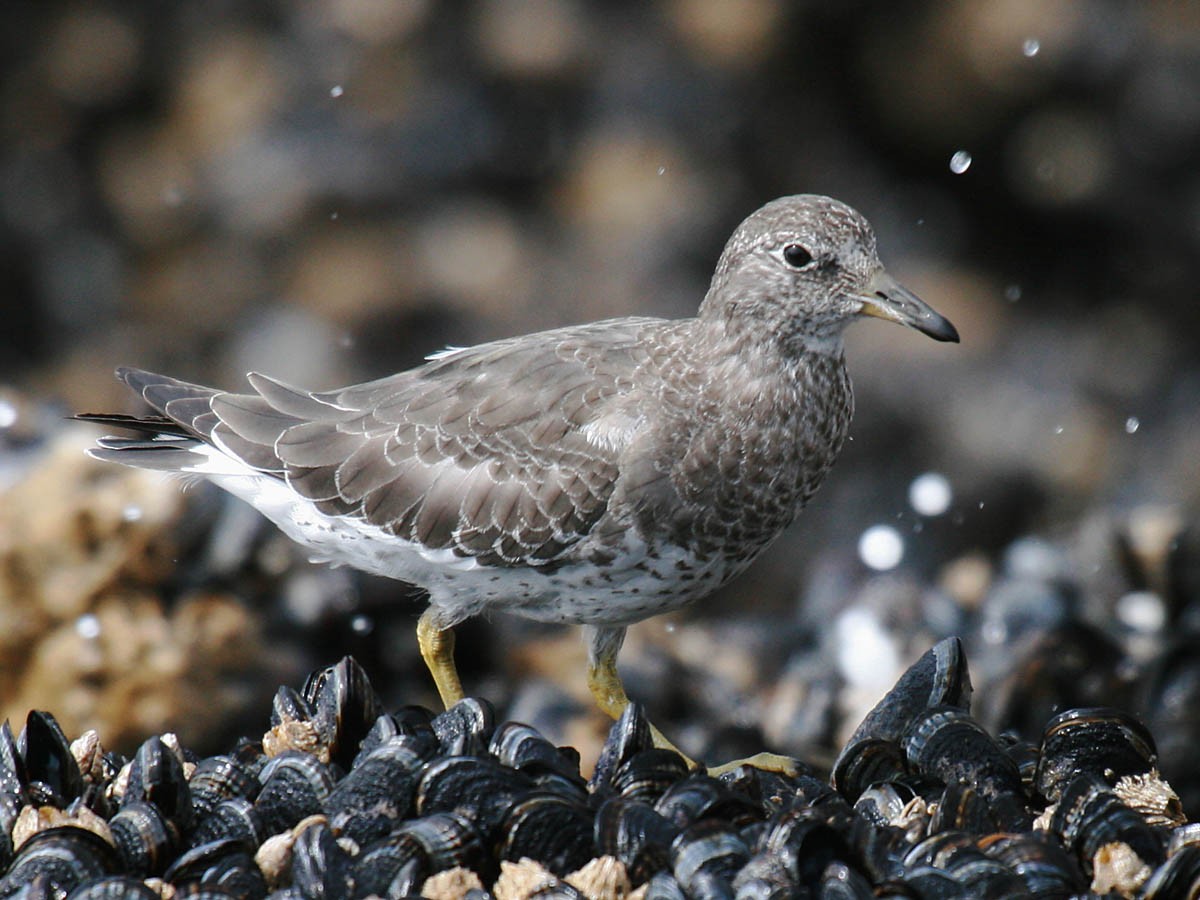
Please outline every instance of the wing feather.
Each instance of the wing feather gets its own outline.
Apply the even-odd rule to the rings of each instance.
[[[281,477],[324,512],[360,519],[396,535],[471,556],[488,565],[552,564],[601,521],[619,475],[623,449],[634,439],[636,428],[607,428],[602,442],[587,425],[614,413],[637,383],[636,370],[649,359],[642,344],[644,329],[664,327],[657,319],[601,323],[492,343],[432,359],[417,369],[335,391],[306,392],[255,372],[248,377],[253,393],[230,394],[130,369],[120,376],[188,435],[213,443],[265,474]]]

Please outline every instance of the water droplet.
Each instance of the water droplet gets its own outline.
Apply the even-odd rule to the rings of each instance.
[[[858,543],[858,553],[863,563],[875,571],[885,571],[895,568],[903,558],[905,548],[903,539],[897,530],[889,525],[875,525],[863,532]]]
[[[1167,612],[1162,598],[1156,593],[1149,591],[1132,591],[1119,598],[1115,607],[1116,618],[1124,625],[1135,631],[1143,633],[1152,633],[1160,631],[1166,624]]]
[[[1022,289],[1020,285],[1015,283],[1007,286],[1004,292],[1005,299],[1014,303],[1020,300],[1022,296]]]
[[[676,632],[677,628],[676,624],[672,622],[669,622],[664,625],[664,629],[667,633],[672,634]]]
[[[662,176],[666,173],[666,167],[660,165],[657,169],[657,175]]]
[[[7,400],[0,400],[0,429],[6,429],[11,427],[17,422],[17,410],[15,405],[11,402]]]
[[[1140,422],[1138,418],[1133,416],[1131,416],[1126,419],[1124,426],[1126,433],[1131,435],[1137,432],[1140,426]]]
[[[927,472],[915,478],[909,486],[908,497],[909,503],[917,513],[923,516],[938,516],[946,512],[952,500],[952,488],[947,478],[937,472]]]
[[[330,220],[335,221],[339,219],[339,214],[336,210],[330,214]]]
[[[841,613],[834,623],[837,666],[843,677],[852,685],[880,690],[893,683],[900,665],[900,653],[895,641],[874,613],[861,607],[852,606]]]
[[[78,636],[86,640],[93,640],[99,637],[101,630],[101,625],[97,616],[90,613],[81,615],[77,618],[74,624],[75,630]]]
[[[968,170],[972,163],[972,157],[970,153],[964,150],[958,150],[951,157],[949,166],[952,174],[963,174]]]
[[[344,88],[340,85],[334,85],[330,90],[330,96],[333,98],[340,98],[344,93]]]
[[[1040,50],[1040,42],[1037,38],[1029,37],[1024,40],[1022,46],[1022,52],[1025,57],[1031,58],[1037,55]]]
[[[143,511],[141,507],[135,504],[129,504],[124,507],[122,511],[122,517],[125,522],[135,522],[140,521],[143,517]]]
[[[374,621],[370,616],[363,614],[358,614],[352,617],[350,624],[352,631],[356,634],[362,636],[370,634],[374,628]]]

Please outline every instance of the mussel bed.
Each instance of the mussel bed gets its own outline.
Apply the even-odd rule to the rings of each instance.
[[[1048,722],[1040,743],[989,734],[971,715],[971,684],[961,643],[951,637],[913,664],[844,745],[827,779],[800,760],[786,773],[741,765],[716,777],[689,766],[676,752],[654,748],[644,712],[634,703],[613,726],[590,779],[582,777],[578,752],[554,745],[527,724],[499,722],[488,702],[470,697],[438,715],[417,706],[385,711],[360,666],[351,657],[311,675],[301,689],[280,687],[273,704],[270,730],[259,740],[243,739],[225,753],[200,759],[170,735],[150,737],[129,760],[104,749],[95,731],[69,742],[50,713],[33,711],[18,736],[6,722],[0,730],[0,897],[129,900],[161,898],[350,900],[373,897],[621,897],[668,898],[1069,897],[1087,894],[1159,899],[1200,895],[1200,824],[1188,824],[1176,795],[1157,773],[1154,737],[1136,718],[1112,708],[1067,709]]]

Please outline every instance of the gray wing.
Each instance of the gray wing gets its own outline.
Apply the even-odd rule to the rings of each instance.
[[[118,374],[167,417],[251,466],[282,479],[326,514],[354,516],[397,536],[437,549],[447,548],[490,565],[549,565],[585,536],[604,514],[618,476],[619,446],[590,439],[585,427],[610,411],[619,396],[631,391],[633,373],[647,362],[641,333],[656,320],[640,319],[564,329],[452,352],[413,370],[364,384],[324,393],[303,392],[256,373],[248,376],[255,394],[222,393],[129,369]]]

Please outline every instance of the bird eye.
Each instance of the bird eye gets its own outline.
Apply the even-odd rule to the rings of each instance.
[[[783,256],[786,262],[791,266],[795,268],[802,268],[812,262],[813,257],[809,250],[800,244],[789,244],[783,248]]]

